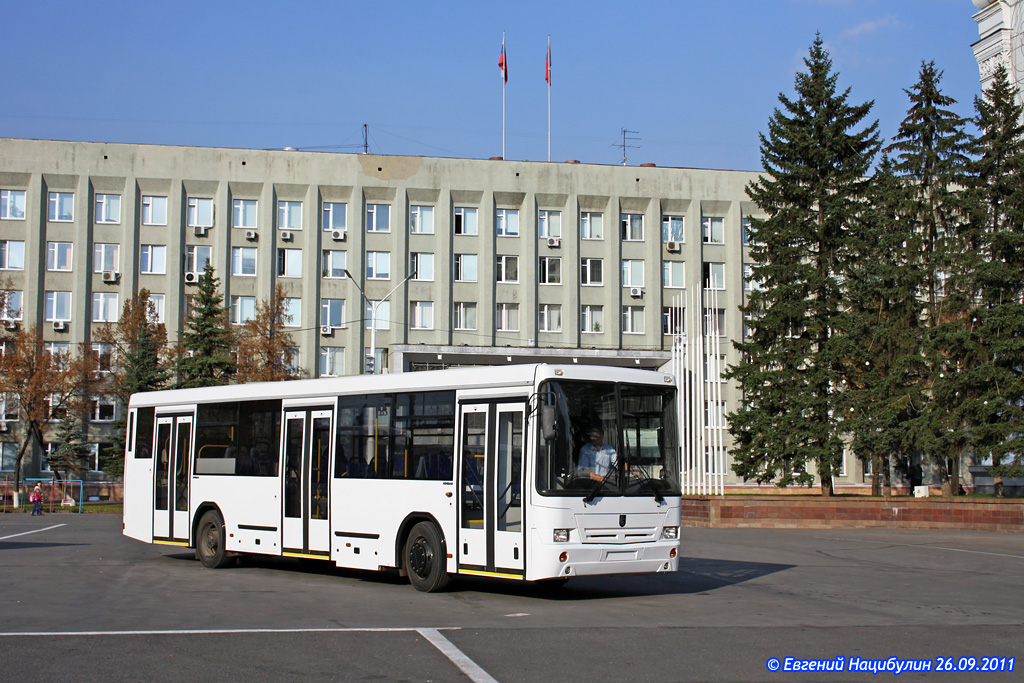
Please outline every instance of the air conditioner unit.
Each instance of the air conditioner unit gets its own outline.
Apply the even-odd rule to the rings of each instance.
[[[320,326],[320,334],[323,336],[332,336],[334,328],[330,326]]]
[[[641,298],[643,295],[643,289],[640,287],[631,287],[630,290],[630,296],[633,298]]]
[[[332,240],[337,241],[345,241],[346,237],[346,231],[342,230],[333,230],[331,234]]]
[[[208,233],[209,228],[205,226],[196,226],[194,229],[195,236],[200,237],[206,237]]]
[[[247,230],[245,233],[245,239],[250,241],[254,241],[258,240],[258,232],[255,230]]]
[[[667,241],[666,246],[667,251],[677,253],[681,251],[681,243],[677,241]]]
[[[560,241],[561,241],[559,237],[548,237],[547,240],[547,246],[550,248],[560,248]]]
[[[62,332],[67,330],[68,325],[68,321],[53,321],[53,330],[55,331]]]
[[[103,271],[102,276],[102,282],[107,283],[116,284],[119,279],[119,273],[116,271]]]
[[[289,242],[293,241],[295,235],[290,231],[281,231],[281,237],[282,241]]]
[[[13,330],[17,329],[17,321],[12,319],[4,319],[3,324],[4,328],[9,330]]]
[[[196,284],[199,280],[200,274],[196,272],[190,272],[192,271],[184,273],[184,279],[185,283]]]

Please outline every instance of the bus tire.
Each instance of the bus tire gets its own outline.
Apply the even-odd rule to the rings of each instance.
[[[446,558],[442,536],[436,525],[430,522],[419,522],[412,529],[406,541],[404,551],[404,561],[406,572],[413,587],[422,592],[435,592],[443,590],[449,583],[450,577],[446,570]]]
[[[210,568],[222,568],[228,566],[234,558],[228,555],[225,545],[224,523],[219,513],[215,510],[209,510],[203,515],[197,528],[196,543],[196,551],[199,559],[204,566]]]

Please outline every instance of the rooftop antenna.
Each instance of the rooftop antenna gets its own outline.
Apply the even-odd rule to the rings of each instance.
[[[638,145],[627,144],[630,142],[639,141],[640,137],[634,137],[629,134],[638,135],[638,131],[628,130],[621,127],[622,142],[613,144],[612,146],[621,148],[622,152],[622,165],[625,166],[627,162],[626,148],[639,148]]]
[[[363,123],[363,154],[369,154],[368,145],[368,129],[367,124]]]

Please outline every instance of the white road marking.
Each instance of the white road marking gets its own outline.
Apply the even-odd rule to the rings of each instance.
[[[10,535],[2,537],[0,537],[0,541],[8,539],[31,534],[49,530],[58,528],[67,525],[62,523],[55,525],[40,529],[33,530]]]
[[[142,635],[204,635],[227,634],[276,634],[299,633],[340,633],[363,632],[419,632],[421,629],[410,627],[350,628],[329,628],[260,629],[188,629],[113,631],[82,631],[60,632],[0,632],[0,637],[50,636],[55,637],[107,636]],[[440,629],[430,629],[435,631],[455,629],[459,627],[440,627]]]
[[[860,539],[842,538],[829,538],[828,540],[847,542],[866,543],[871,543],[888,546],[894,546],[916,548],[920,548],[977,554],[1018,559],[1024,559],[1022,555],[999,553],[956,548],[921,544],[911,544],[895,543],[884,541],[877,541]]]
[[[496,679],[491,676],[442,635],[437,629],[427,628],[415,629],[447,657],[468,677],[475,683],[497,683]]]

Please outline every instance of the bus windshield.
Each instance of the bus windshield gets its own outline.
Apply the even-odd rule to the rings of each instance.
[[[676,410],[676,391],[674,387],[655,385],[553,380],[542,383],[538,396],[539,429],[538,436],[537,489],[540,494],[558,496],[653,496],[680,495]]]

